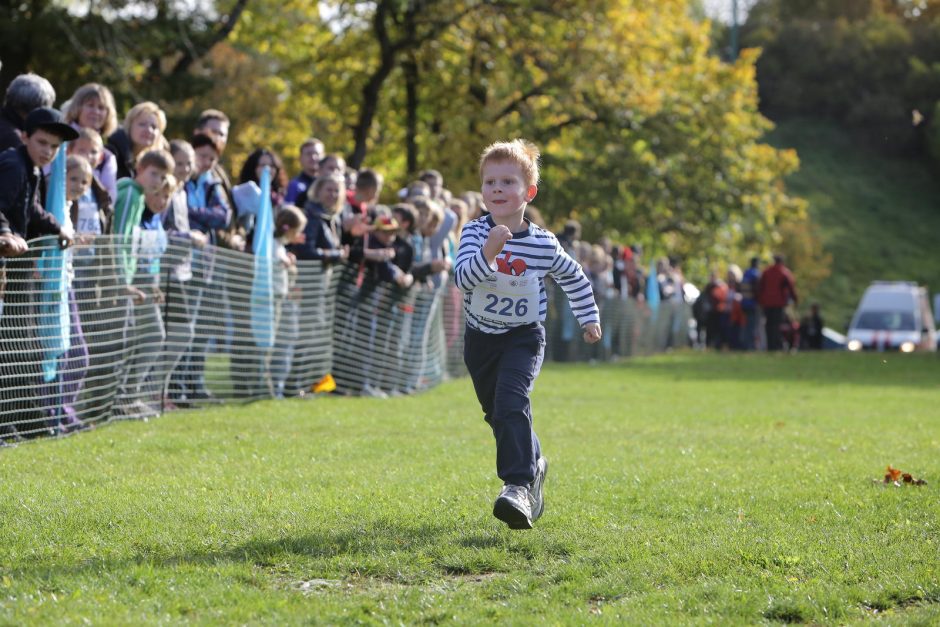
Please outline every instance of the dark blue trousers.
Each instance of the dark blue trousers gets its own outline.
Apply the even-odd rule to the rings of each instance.
[[[499,334],[486,334],[467,327],[465,335],[464,359],[487,422],[493,430],[497,447],[497,474],[506,484],[527,485],[533,481],[536,471],[536,463],[541,454],[540,443],[533,429],[531,408],[529,396],[543,361],[545,344],[545,330],[539,323],[533,323]]]

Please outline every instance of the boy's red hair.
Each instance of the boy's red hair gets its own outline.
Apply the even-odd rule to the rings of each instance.
[[[540,151],[535,144],[524,139],[517,139],[510,141],[496,142],[486,147],[481,155],[479,169],[482,180],[484,166],[491,161],[506,161],[516,164],[521,168],[526,186],[537,185],[539,180],[539,165]]]

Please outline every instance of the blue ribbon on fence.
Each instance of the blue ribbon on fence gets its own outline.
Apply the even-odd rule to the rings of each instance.
[[[68,296],[67,262],[70,251],[61,249],[57,241],[52,247],[44,249],[38,261],[38,270],[40,289],[39,322],[38,329],[43,351],[43,374],[45,382],[52,382],[57,376],[58,359],[70,349],[70,320]],[[46,202],[46,211],[53,215],[60,225],[70,224],[66,204],[66,142],[60,146],[56,159],[53,163],[48,183]]]
[[[264,166],[260,181],[261,192],[253,239],[254,265],[254,275],[251,293],[251,326],[253,338],[257,346],[263,348],[270,348],[274,346],[275,336],[273,280],[274,248],[273,243],[273,211],[271,201],[271,176],[270,167]]]
[[[646,293],[646,298],[647,304],[651,311],[653,319],[657,316],[660,303],[660,292],[655,261],[651,261],[649,273],[647,278]]]

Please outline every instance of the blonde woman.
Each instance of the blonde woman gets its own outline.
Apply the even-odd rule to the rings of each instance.
[[[110,89],[98,83],[87,83],[78,89],[69,100],[65,109],[65,121],[77,129],[86,128],[96,131],[102,138],[108,138],[116,130],[118,123],[114,99]],[[93,163],[95,179],[107,190],[113,204],[117,195],[117,159],[110,150],[104,149],[98,163]]]
[[[332,309],[327,309],[327,300],[322,295],[329,284],[333,265],[349,259],[350,247],[341,243],[340,214],[346,198],[345,180],[342,175],[324,175],[321,167],[321,174],[307,191],[307,199],[303,212],[307,220],[301,236],[288,248],[299,261],[320,260],[322,270],[312,263],[300,264],[298,278],[301,288],[298,317],[300,328],[284,392],[286,396],[302,395],[304,390],[309,390],[311,384],[328,371],[329,364],[322,361],[322,337],[329,337],[332,327]]]
[[[344,205],[346,194],[344,179],[340,176],[324,177],[316,178],[303,211],[308,219],[304,232],[305,236],[303,243],[294,245],[291,249],[298,259],[317,259],[329,263],[348,259],[349,247],[341,244],[341,234],[339,228],[339,215]]]
[[[136,105],[129,110],[124,120],[123,126],[110,135],[107,147],[115,156],[117,160],[117,178],[133,177],[135,172],[135,163],[138,155],[152,149],[158,149],[169,150],[169,145],[164,136],[167,124],[165,112],[155,103],[147,101]]]

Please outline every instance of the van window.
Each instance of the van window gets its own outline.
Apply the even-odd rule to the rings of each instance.
[[[859,317],[856,327],[857,329],[876,330],[907,331],[911,331],[915,330],[915,326],[913,313],[909,312],[887,311],[863,311]]]

